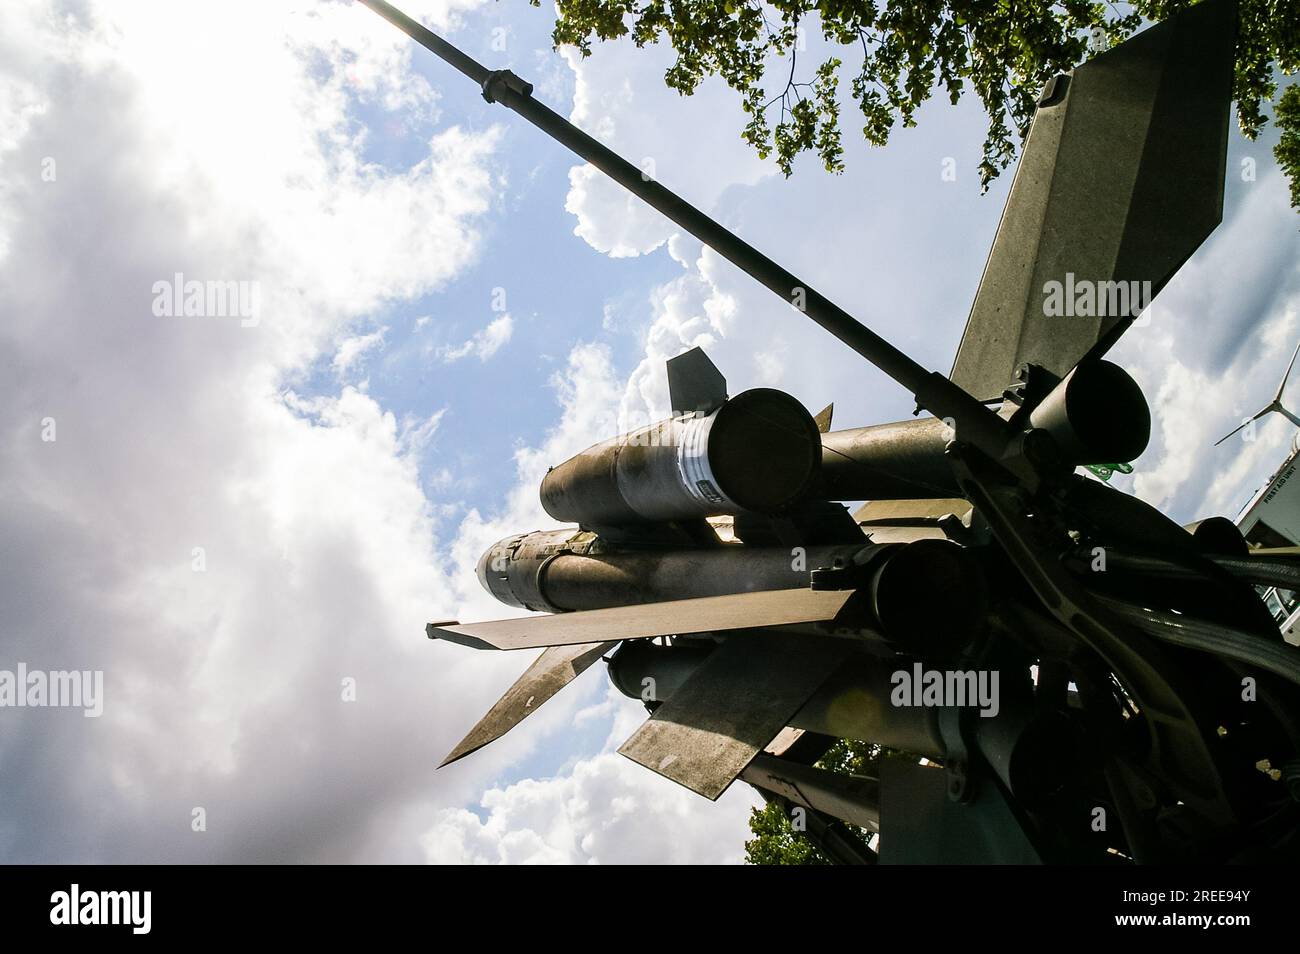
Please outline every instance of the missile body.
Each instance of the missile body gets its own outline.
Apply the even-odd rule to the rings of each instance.
[[[858,591],[842,621],[847,628],[868,631],[892,644],[939,657],[965,642],[981,624],[987,602],[985,576],[979,560],[967,549],[946,541],[927,539],[904,544],[850,544],[807,548],[749,547],[730,543],[708,548],[660,550],[615,549],[587,531],[539,531],[502,540],[487,551],[478,563],[479,582],[502,603],[534,611],[557,613],[807,587]]]
[[[670,550],[632,550],[611,548],[592,533],[567,529],[518,535],[504,539],[486,551],[476,568],[481,585],[504,604],[536,611],[563,612],[768,590],[790,589],[809,586],[809,570],[848,561],[865,549],[877,549],[866,543],[805,548],[752,548],[730,543],[709,548]]]
[[[631,526],[745,512],[778,513],[805,498],[817,479],[821,458],[821,436],[811,415],[795,398],[776,390],[761,388],[743,392],[709,413],[680,415],[595,445],[548,472],[541,485],[541,503],[548,514],[556,520],[591,528]]]

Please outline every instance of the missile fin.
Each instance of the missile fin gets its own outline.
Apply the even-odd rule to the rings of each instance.
[[[971,509],[971,504],[963,498],[930,498],[924,499],[870,500],[853,513],[853,519],[860,524],[876,523],[904,525],[910,522],[932,524],[947,514],[962,516]]]
[[[715,596],[440,627],[428,626],[429,638],[439,638],[477,649],[512,650],[666,636],[834,621],[855,590],[816,590],[801,588]]]
[[[674,416],[696,412],[707,413],[722,405],[727,399],[726,379],[701,348],[695,347],[667,361],[667,371],[670,399]]]
[[[547,648],[501,697],[488,712],[444,759],[439,767],[445,766],[498,739],[516,726],[615,646],[615,642],[600,642]]]
[[[1043,92],[949,377],[979,400],[996,398],[1010,385],[1020,362],[1033,362],[1063,377],[1083,356],[1100,357],[1221,221],[1237,18],[1235,0],[1205,0],[1053,80]]]
[[[754,633],[728,638],[619,749],[620,754],[712,800],[717,799],[855,648],[848,641],[824,638],[803,638],[777,633]]]
[[[817,425],[818,429],[821,433],[826,433],[830,431],[833,415],[834,406],[832,402],[814,417],[814,420]]]

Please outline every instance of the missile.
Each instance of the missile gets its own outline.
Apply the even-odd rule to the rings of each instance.
[[[745,391],[707,413],[682,414],[594,445],[548,472],[541,485],[541,503],[548,514],[556,520],[589,528],[633,526],[747,512],[777,514],[804,499],[818,477],[821,460],[821,436],[813,417],[794,397],[773,389],[759,388]]]
[[[1149,407],[1139,385],[1119,366],[1102,359],[1075,366],[1029,414],[1029,425],[1050,434],[1063,458],[1071,464],[1094,464],[1132,461],[1143,453],[1149,443],[1151,420]]]
[[[954,434],[941,419],[928,417],[913,420],[840,430],[824,434],[821,477],[814,495],[823,499],[846,501],[944,498],[959,496],[960,491],[944,451]]]
[[[865,546],[857,544],[790,549],[745,547],[733,544],[697,549],[618,549],[589,532],[564,529],[516,535],[499,541],[483,554],[476,569],[482,587],[501,603],[525,609],[555,613],[752,592],[808,587],[810,568],[850,562]]]
[[[981,624],[987,602],[985,572],[971,551],[948,541],[929,539],[905,543],[831,545],[807,548],[753,547],[729,544],[708,548],[656,550],[615,548],[588,531],[542,531],[506,538],[493,545],[479,561],[477,572],[484,589],[506,605],[542,612],[566,613],[803,588],[857,591],[840,623],[866,631],[894,645],[940,658],[968,641]],[[682,620],[681,632],[689,633],[692,620]]]
[[[887,500],[945,498],[962,495],[945,452],[949,443],[963,436],[946,421],[931,417],[824,433],[820,480],[809,496],[829,500]],[[1024,423],[1048,437],[1057,462],[1062,467],[1131,461],[1141,455],[1149,442],[1151,421],[1149,408],[1137,383],[1119,366],[1101,359],[1073,368],[1062,380],[1046,373],[1038,397]],[[1014,415],[1016,402],[1027,395],[1017,392],[1007,410]]]

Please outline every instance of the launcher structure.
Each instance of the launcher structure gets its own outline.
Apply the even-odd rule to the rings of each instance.
[[[1149,297],[1116,294],[1135,287],[1157,294],[1221,220],[1237,21],[1233,0],[1206,0],[1051,81],[1042,95],[950,375],[928,371],[800,280],[534,99],[531,86],[507,70],[490,71],[381,0],[361,0],[479,85],[486,100],[509,107],[620,183],[787,301],[801,288],[805,314],[907,389],[928,416],[831,432],[831,407],[814,416],[788,393],[760,388],[729,396],[724,376],[698,348],[668,361],[671,418],[596,445],[549,471],[540,490],[546,512],[572,529],[518,534],[493,545],[477,566],[481,584],[503,603],[547,615],[466,624],[430,623],[428,635],[484,651],[540,649],[542,653],[445,760],[450,763],[499,738],[599,659],[618,690],[645,703],[650,716],[619,751],[711,800],[739,778],[807,820],[803,834],[840,862],[1241,861],[1294,856],[1300,811],[1300,650],[1283,642],[1255,587],[1300,588],[1295,556],[1250,549],[1230,521],[1212,517],[1188,528],[1077,469],[1132,461],[1147,447],[1151,416],[1137,383],[1104,357]],[[874,742],[893,750],[874,777],[836,775],[815,765],[837,738]],[[1062,288],[1087,289],[1094,306],[1080,314],[1044,303]]]

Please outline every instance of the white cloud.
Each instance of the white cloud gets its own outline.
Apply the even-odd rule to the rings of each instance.
[[[478,255],[477,222],[490,206],[495,133],[421,127],[419,156],[399,169],[366,162],[364,132],[352,116],[359,99],[381,105],[431,104],[429,89],[409,68],[409,41],[357,4],[124,3],[87,3],[79,19],[56,17],[53,3],[15,9],[0,40],[0,62],[20,71],[27,89],[0,162],[7,255],[0,263],[0,297],[7,313],[0,356],[0,490],[6,624],[0,647],[5,658],[105,671],[105,716],[83,727],[34,711],[0,721],[0,762],[33,766],[8,787],[0,851],[9,860],[77,861],[418,859],[417,839],[437,810],[472,799],[482,783],[432,774],[437,760],[456,740],[463,714],[483,704],[477,683],[513,677],[519,660],[467,655],[423,639],[422,621],[456,614],[458,598],[419,474],[418,449],[433,436],[440,414],[402,421],[357,387],[304,397],[306,371],[333,354],[344,369],[374,343],[352,330],[384,303],[437,290]],[[151,283],[179,271],[196,278],[257,280],[262,291],[261,323],[154,318]],[[41,181],[41,156],[57,158],[57,181]],[[39,439],[45,417],[57,420],[57,441]],[[343,679],[356,680],[357,702],[342,701]],[[191,830],[192,812],[206,811],[207,831]],[[32,744],[59,755],[29,763]]]
[[[672,52],[657,45],[636,50],[628,39],[601,45],[586,59],[570,47],[561,51],[575,77],[571,121],[637,166],[644,174],[663,183],[693,203],[707,207],[732,183],[753,184],[774,174],[775,168],[762,162],[740,138],[739,96],[719,81],[707,81],[689,98],[666,88],[662,75],[672,61]],[[618,258],[646,254],[666,242],[677,226],[588,164],[571,168],[565,209],[577,217],[575,232],[597,250]]]
[[[438,430],[448,409],[442,408],[432,414],[422,419],[409,416],[403,420],[399,442],[401,447],[408,452],[416,452],[423,451],[429,444]]]
[[[388,329],[384,327],[370,333],[350,336],[341,341],[331,363],[332,368],[338,376],[343,376],[361,359],[369,352],[382,346]]]
[[[480,615],[465,618],[494,618],[511,612],[482,591],[474,572],[479,557],[494,542],[513,533],[559,526],[542,508],[537,491],[548,467],[561,463],[583,449],[618,432],[616,409],[622,394],[622,385],[616,377],[608,347],[584,343],[572,349],[564,369],[554,374],[551,380],[561,407],[560,423],[545,435],[539,446],[518,447],[514,457],[516,481],[501,508],[485,516],[477,507],[467,513],[452,544],[451,561],[458,597]]]
[[[1211,515],[1234,517],[1253,489],[1284,459],[1296,429],[1275,414],[1255,426],[1253,441],[1237,435],[1216,447],[1215,442],[1270,401],[1294,348],[1300,312],[1300,272],[1294,223],[1281,174],[1270,168],[1228,208],[1224,223],[1156,298],[1149,326],[1131,329],[1110,356],[1132,373],[1146,394],[1152,410],[1153,432],[1150,449],[1136,462],[1133,477],[1115,481],[1183,523]]]
[[[600,710],[619,712],[606,750],[550,778],[525,780],[486,791],[480,802],[485,818],[463,809],[444,810],[421,839],[427,860],[440,863],[689,864],[738,863],[742,858],[751,807],[762,804],[756,793],[743,783],[735,783],[715,804],[649,771],[611,750],[645,718],[644,708],[610,689]]]
[[[473,355],[484,362],[494,355],[511,340],[514,328],[513,318],[507,314],[495,319],[460,345],[440,347],[436,353],[439,359],[445,363],[451,363]]]
[[[446,810],[421,840],[428,861],[441,863],[684,864],[720,864],[741,862],[750,808],[758,796],[741,782],[714,804],[616,754],[605,753],[577,764],[570,772],[552,779],[529,779],[485,792],[481,803],[486,820],[464,809]]]

